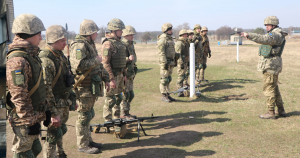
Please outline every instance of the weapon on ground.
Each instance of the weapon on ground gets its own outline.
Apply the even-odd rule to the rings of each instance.
[[[110,133],[110,127],[120,127],[117,129],[115,128],[114,134],[115,134],[117,138],[121,138],[124,137],[127,131],[126,126],[127,125],[131,123],[135,122],[139,123],[136,125],[138,125],[137,129],[138,133],[138,142],[139,140],[140,134],[140,130],[141,128],[145,136],[147,136],[143,127],[141,123],[142,122],[146,120],[157,118],[159,118],[154,116],[153,117],[153,113],[151,117],[139,117],[135,119],[129,120],[120,118],[111,120],[111,121],[104,122],[103,124],[94,124],[90,125],[90,131],[95,133],[99,133],[100,132],[100,128],[102,127],[106,128],[105,131],[106,133]],[[128,132],[130,132],[134,131],[136,130],[132,130]]]
[[[177,94],[178,93],[184,93],[184,91],[186,91],[190,90],[190,87],[188,86],[184,86],[186,87],[183,87],[179,89],[176,91],[170,92],[174,94],[173,95]],[[197,88],[196,95],[199,97],[201,93],[199,88],[200,86],[200,84],[196,85],[195,84],[195,88]]]

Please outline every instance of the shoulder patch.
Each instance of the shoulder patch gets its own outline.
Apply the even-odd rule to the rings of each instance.
[[[269,33],[269,35],[274,35],[271,33]]]
[[[76,52],[76,59],[81,59],[82,58],[82,54],[81,49],[77,49]]]
[[[23,71],[24,70],[13,70],[15,71],[11,71],[13,81],[15,86],[24,84],[25,82],[25,77]]]
[[[103,56],[108,56],[108,53],[109,51],[106,47],[103,51]]]

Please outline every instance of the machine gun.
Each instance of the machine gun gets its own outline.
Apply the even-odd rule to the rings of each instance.
[[[99,133],[100,132],[100,128],[103,127],[105,128],[105,132],[107,133],[111,133],[111,127],[115,127],[114,131],[113,131],[115,135],[117,138],[121,138],[125,136],[126,134],[137,130],[132,130],[128,129],[127,131],[127,125],[133,123],[133,122],[137,122],[138,128],[137,126],[138,136],[138,142],[139,140],[140,134],[140,130],[141,128],[145,136],[147,136],[144,129],[143,128],[141,122],[151,119],[158,118],[158,117],[153,116],[153,113],[151,117],[137,117],[139,118],[129,120],[120,118],[105,122],[102,124],[94,124],[90,125],[90,131],[95,133]]]
[[[173,95],[177,94],[178,93],[183,93],[185,97],[186,96],[189,96],[189,92],[190,88],[189,86],[184,86],[186,87],[183,87],[179,89],[176,91],[170,92],[174,94]],[[196,85],[195,84],[195,88],[197,88],[196,94],[199,98],[201,94],[199,87],[200,87],[200,84]]]

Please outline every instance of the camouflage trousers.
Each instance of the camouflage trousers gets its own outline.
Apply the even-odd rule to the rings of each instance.
[[[46,141],[44,141],[43,148],[43,157],[46,158],[55,158],[57,154],[56,151],[56,145],[58,150],[57,150],[59,154],[63,154],[64,153],[63,146],[63,135],[67,132],[67,128],[66,123],[69,117],[69,103],[65,100],[67,104],[65,107],[56,107],[60,114],[59,114],[61,121],[61,126],[57,127],[55,127],[51,125],[48,127]]]
[[[165,70],[163,65],[161,65],[160,72],[160,76],[161,76],[159,88],[160,88],[160,91],[163,95],[165,92],[165,94],[170,92],[169,85],[172,80],[172,74],[174,66],[170,66],[169,65],[168,70]]]
[[[283,106],[283,101],[279,90],[278,83],[278,75],[273,74],[268,72],[264,72],[263,75],[263,92],[264,94],[267,98],[266,104],[268,108],[268,110],[274,110],[276,105],[278,108],[282,108]]]
[[[111,88],[109,92],[108,91],[107,93],[105,89],[105,102],[103,108],[103,116],[106,121],[108,121],[112,119],[115,119],[120,118],[120,105],[122,100],[122,96],[121,94],[124,88],[124,78],[122,72],[115,76],[115,78],[116,88]]]
[[[94,109],[93,109],[96,99],[96,97],[79,97],[78,100],[78,110],[77,108],[78,113],[78,117],[76,121],[76,128],[77,144],[78,148],[80,148],[87,147],[92,141],[91,132],[89,126],[90,126],[90,122],[93,118],[95,115]]]
[[[187,63],[179,63],[177,66],[178,69],[177,70],[178,75],[177,82],[177,87],[178,89],[183,87],[183,85],[187,85],[187,79],[189,75],[188,67]],[[183,64],[183,69],[181,68],[182,66]]]
[[[125,90],[123,92],[123,99],[121,105],[120,104],[121,111],[128,111],[130,110],[130,106],[131,102],[132,101],[134,97],[133,86],[133,82],[135,75],[133,75],[131,76],[126,79]]]
[[[42,150],[42,146],[39,139],[39,135],[29,135],[27,134],[25,125],[21,125],[23,126],[16,126],[12,127],[12,129],[14,133],[12,147],[11,151],[12,150],[14,154],[14,158],[18,158],[18,155],[16,154],[21,154],[21,153],[26,155],[29,157],[34,155],[36,157]]]
[[[196,65],[195,72],[196,70],[196,80],[205,80],[204,73],[207,66],[206,65],[207,61],[207,57],[203,57],[205,58],[201,59],[197,62],[199,66]]]

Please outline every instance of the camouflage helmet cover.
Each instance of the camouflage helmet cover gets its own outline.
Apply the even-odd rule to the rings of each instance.
[[[54,43],[59,40],[67,37],[67,33],[68,34],[65,28],[59,25],[53,25],[49,27],[48,27],[46,31],[46,43]]]
[[[107,29],[113,31],[117,30],[121,30],[125,29],[125,26],[123,22],[122,21],[122,20],[115,18],[111,20],[110,21],[107,26]]]
[[[12,33],[16,34],[19,33],[23,33],[32,35],[42,31],[45,31],[45,28],[41,20],[36,16],[32,14],[22,14],[15,18],[15,19],[13,23],[12,29]]]
[[[124,30],[123,28],[123,32],[122,36],[133,35],[137,34],[136,33],[136,30],[134,29],[135,28],[129,25],[128,24],[125,28]]]
[[[171,23],[166,23],[162,25],[162,32],[166,32],[168,29],[173,27]]]
[[[94,34],[94,33],[99,31],[99,29],[95,22],[91,20],[86,19],[82,21],[80,25],[80,33],[78,34],[83,35],[90,35]]]
[[[194,34],[194,31],[192,30],[187,30],[188,34],[191,35],[189,34]]]
[[[264,25],[270,24],[273,25],[277,26],[279,23],[279,19],[275,16],[268,16],[264,21]]]
[[[202,29],[201,28],[201,25],[200,24],[196,24],[194,27],[194,30],[198,28]]]
[[[203,31],[208,31],[208,28],[205,26],[204,25],[201,29],[201,33]]]
[[[181,31],[180,29],[179,36],[180,36],[184,34],[188,34],[188,33],[186,29],[182,29]]]

